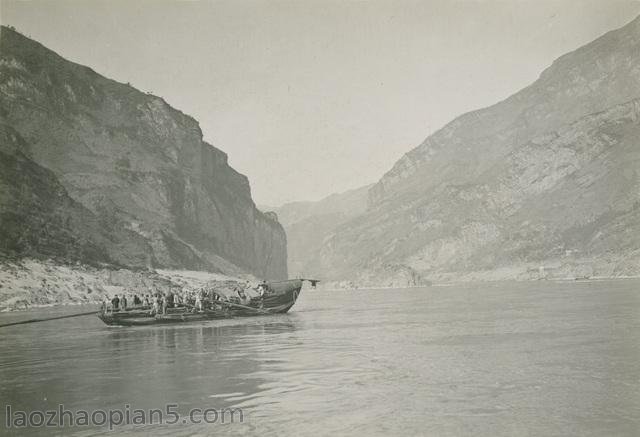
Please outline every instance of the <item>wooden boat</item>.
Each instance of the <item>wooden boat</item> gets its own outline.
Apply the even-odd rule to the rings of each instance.
[[[139,326],[161,324],[180,323],[216,319],[286,313],[296,302],[302,287],[304,279],[294,279],[285,281],[264,283],[266,290],[263,295],[243,304],[229,300],[219,300],[212,303],[206,308],[201,310],[186,306],[167,309],[165,314],[154,314],[148,309],[135,309],[111,312],[105,308],[97,315],[106,325],[131,326]],[[315,287],[316,280],[309,280]]]

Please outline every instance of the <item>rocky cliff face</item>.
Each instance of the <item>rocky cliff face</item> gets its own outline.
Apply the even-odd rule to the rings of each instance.
[[[40,178],[33,186],[35,195],[41,195],[46,188],[60,182],[54,191],[64,193],[64,201],[92,219],[79,220],[84,223],[99,223],[99,232],[91,226],[75,233],[97,244],[100,260],[130,265],[150,264],[160,267],[199,269],[232,273],[249,272],[259,277],[277,279],[286,277],[286,237],[282,227],[274,218],[259,212],[252,201],[248,179],[228,166],[226,154],[203,141],[198,122],[173,108],[160,98],[103,77],[86,67],[69,62],[41,45],[3,26],[0,37],[0,122],[5,130],[3,150],[15,159],[42,172],[50,181]],[[16,201],[5,199],[3,217],[15,212]],[[62,244],[61,253],[72,251],[73,239]],[[10,165],[2,183],[11,186]],[[36,253],[47,244],[43,241],[30,248]],[[17,215],[28,216],[30,211],[24,209]],[[49,209],[64,209],[60,204]]]
[[[40,166],[25,156],[21,151],[24,142],[19,135],[6,126],[0,125],[0,253],[22,257],[34,257],[43,256],[66,262],[80,262],[91,265],[105,263],[117,266],[146,267],[148,247],[143,238],[135,233],[102,220],[80,204],[71,198],[52,172]]]
[[[375,205],[401,192],[417,189],[424,193],[435,184],[445,181],[452,183],[471,180],[484,172],[500,159],[538,135],[555,130],[584,116],[604,110],[638,96],[640,77],[640,16],[623,28],[610,32],[589,44],[561,57],[542,73],[537,81],[496,105],[462,115],[429,137],[399,160],[370,191],[370,204]]]
[[[369,192],[369,208],[367,213],[340,227],[324,244],[317,260],[317,267],[335,280],[356,277],[361,281],[385,284],[390,279],[389,266],[397,266],[397,270],[409,269],[421,278],[443,279],[475,276],[494,279],[555,277],[618,276],[640,274],[640,160],[640,112],[640,21],[639,17],[626,26],[558,59],[533,84],[496,105],[461,116],[431,136],[397,162]]]

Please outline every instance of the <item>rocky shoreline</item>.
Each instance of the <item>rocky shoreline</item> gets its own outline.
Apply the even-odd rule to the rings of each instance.
[[[417,272],[405,266],[401,268],[394,264],[393,269],[388,266],[380,270],[379,274],[373,275],[363,272],[351,279],[324,281],[320,283],[318,287],[323,290],[385,289],[422,287],[448,285],[459,283],[516,281],[520,282],[533,281],[571,281],[633,279],[640,278],[640,264],[637,255],[626,259],[619,257],[611,257],[607,259],[595,259],[564,258],[552,259],[540,262],[516,263],[487,270],[463,271],[455,271]]]
[[[101,303],[105,296],[126,293],[130,295],[141,294],[178,288],[192,290],[206,286],[221,290],[232,290],[238,286],[246,287],[248,283],[255,287],[260,280],[251,275],[235,276],[199,271],[177,270],[133,270],[108,266],[98,267],[79,264],[66,264],[51,260],[28,259],[0,261],[0,312],[25,310],[53,306],[91,304]],[[412,275],[408,277],[376,278],[361,276],[348,280],[323,281],[318,284],[318,290],[327,291],[370,289],[418,288],[432,286],[448,286],[461,283],[481,282],[528,281],[590,281],[636,279],[640,278],[640,267],[630,262],[622,268],[620,263],[613,265],[604,261],[596,262],[584,260],[581,262],[551,262],[541,265],[525,263],[488,271],[434,273],[428,276]]]
[[[640,279],[640,275],[634,276],[623,276],[601,277],[579,278],[557,278],[536,280],[534,279],[465,279],[437,282],[426,285],[385,286],[364,286],[355,284],[351,281],[329,282],[323,286],[317,286],[318,290],[325,291],[344,291],[367,290],[388,290],[412,288],[439,287],[449,287],[461,284],[483,283],[534,282],[540,281],[557,283],[568,282],[586,282],[615,281],[636,280]]]
[[[227,288],[232,289],[237,285],[257,284],[257,279],[250,275],[235,277],[206,272],[179,270],[139,270],[119,269],[107,266],[95,267],[78,264],[64,264],[51,260],[22,259],[2,262],[0,266],[0,312],[23,310],[51,306],[101,303],[105,297],[125,293],[130,294],[146,294],[156,290],[162,292],[176,288],[192,290],[205,286],[222,289]]]

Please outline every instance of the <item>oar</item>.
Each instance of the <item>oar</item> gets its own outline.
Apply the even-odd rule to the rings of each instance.
[[[89,315],[100,313],[102,311],[90,311],[92,312],[87,312],[68,315],[50,317],[46,318],[35,319],[31,319],[3,324],[0,324],[0,328],[5,327],[17,325],[33,323],[42,322],[53,320],[69,318],[84,316]]]
[[[248,306],[233,303],[225,301],[221,301],[223,302],[219,302],[223,305],[226,305],[243,309],[251,310],[257,312],[261,314],[271,314],[271,312],[267,310],[260,309]]]
[[[215,304],[225,305],[238,308],[245,309],[257,312],[261,314],[271,314],[271,312],[267,310],[255,308],[253,307],[237,304],[231,302],[225,301],[216,301]],[[193,305],[186,304],[182,304],[186,307],[184,308],[196,309],[197,307]],[[202,310],[205,312],[208,310]]]
[[[243,309],[251,310],[257,312],[261,314],[271,314],[271,312],[267,310],[252,307],[234,303],[226,301],[217,301],[213,303],[215,304],[226,305]],[[185,307],[190,308],[196,308],[195,306],[184,304]],[[204,310],[205,312],[208,310]]]

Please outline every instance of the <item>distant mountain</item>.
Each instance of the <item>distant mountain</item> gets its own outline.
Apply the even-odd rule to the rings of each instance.
[[[550,277],[620,276],[640,274],[640,21],[639,17],[622,28],[611,32],[555,61],[534,83],[496,105],[462,115],[406,154],[369,191],[368,211],[345,224],[324,241],[316,268],[332,279],[385,285],[397,281],[396,271],[415,282],[427,278],[439,280],[469,278],[502,279],[528,279]]]
[[[231,273],[248,272],[262,278],[278,279],[286,277],[286,236],[280,223],[259,211],[252,200],[248,179],[227,164],[227,154],[203,141],[200,127],[195,120],[170,106],[162,99],[101,76],[89,68],[67,61],[42,45],[3,25],[0,35],[0,150],[2,154],[0,208],[0,254],[11,256],[51,257],[69,261],[75,260],[135,267],[148,266],[193,269]]]
[[[370,185],[328,196],[318,201],[291,202],[277,208],[263,207],[263,210],[271,210],[275,212],[286,230],[288,245],[288,268],[292,275],[299,276],[318,276],[319,272],[316,268],[315,262],[323,241],[331,235],[340,225],[365,212],[367,205],[368,192]]]

